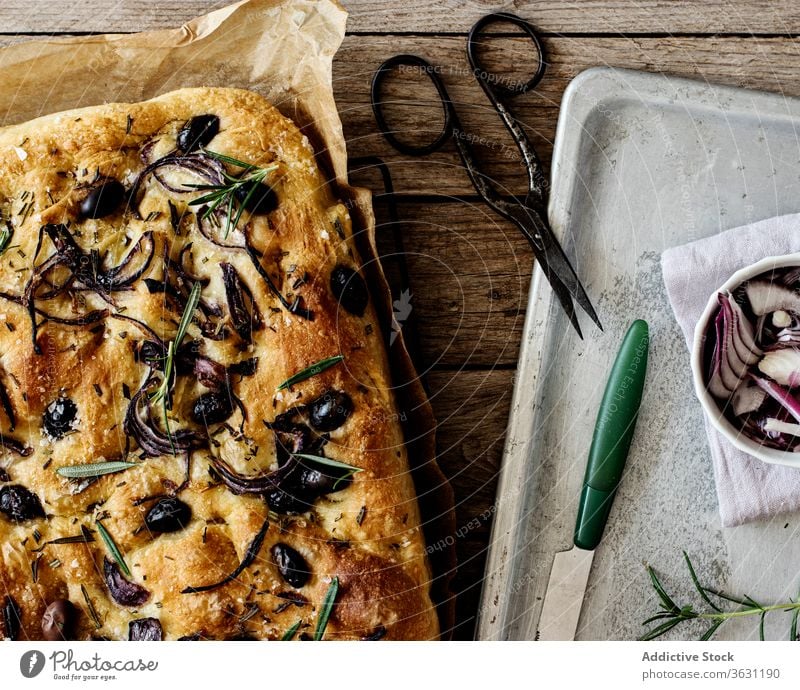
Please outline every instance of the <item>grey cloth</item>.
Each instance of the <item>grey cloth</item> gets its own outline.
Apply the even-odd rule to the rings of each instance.
[[[696,325],[712,293],[738,270],[767,257],[800,252],[800,214],[773,218],[737,228],[682,246],[665,250],[661,259],[663,278],[676,319],[683,332],[690,350]],[[712,457],[722,525],[729,527],[769,518],[778,514],[800,510],[800,469],[765,463],[737,449],[712,427],[706,418],[706,426]]]

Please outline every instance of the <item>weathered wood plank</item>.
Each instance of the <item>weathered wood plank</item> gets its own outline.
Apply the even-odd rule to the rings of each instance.
[[[434,367],[511,367],[516,363],[522,334],[533,262],[532,253],[526,241],[515,227],[486,213],[485,209],[465,202],[443,204],[404,203],[398,207],[410,287],[410,315],[418,344],[417,368],[423,373]],[[389,227],[381,224],[378,229],[379,247],[385,265],[392,266],[396,261],[393,237],[388,237]],[[398,274],[390,269],[389,276],[395,298],[399,298]],[[381,203],[377,208],[379,220],[385,219],[385,210]]]
[[[471,639],[474,626],[474,617],[478,607],[490,529],[495,507],[495,491],[502,453],[513,383],[513,372],[496,370],[480,372],[436,372],[426,376],[437,421],[437,443],[439,464],[450,480],[455,492],[457,524],[456,545],[459,562],[459,571],[453,588],[458,592],[456,629],[453,635],[458,639]]]
[[[390,164],[397,188],[401,193],[457,195],[474,193],[452,143],[422,161],[397,153],[378,134],[369,100],[369,85],[373,71],[386,58],[400,52],[419,54],[443,69],[441,75],[445,83],[479,159],[490,164],[484,170],[496,180],[499,188],[515,193],[524,192],[526,180],[513,143],[480,88],[468,72],[462,37],[347,37],[334,64],[334,87],[351,155],[380,155]],[[550,68],[536,92],[517,97],[512,108],[523,124],[547,169],[551,153],[559,107],[566,84],[578,73],[592,66],[605,65],[645,70],[782,93],[788,96],[800,96],[800,53],[793,39],[674,38],[551,38],[545,40]],[[441,120],[438,102],[423,77],[407,72],[387,85],[385,99],[403,103],[388,110],[398,116],[389,124],[403,131],[426,131],[429,141],[436,137]],[[513,68],[512,77],[519,78],[531,50],[523,39],[496,39],[485,53],[487,66]]]
[[[385,2],[381,0],[344,0],[350,14],[348,29],[355,32],[466,32],[475,21],[488,12],[502,10],[514,12],[531,21],[544,31],[558,33],[696,33],[779,34],[796,33],[800,27],[800,6],[792,0],[606,0],[583,0],[571,3],[536,0],[519,0],[498,2],[490,0],[440,0],[436,2],[412,0],[402,3]],[[53,3],[48,0],[5,0],[0,7],[0,24],[4,32],[61,32],[65,31],[124,32],[173,27],[196,16],[229,4],[231,0],[159,0],[144,3],[139,0],[85,0],[73,3]]]

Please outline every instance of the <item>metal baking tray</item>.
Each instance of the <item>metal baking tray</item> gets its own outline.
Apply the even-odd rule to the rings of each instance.
[[[735,528],[721,528],[711,465],[700,405],[693,396],[687,347],[669,306],[659,266],[662,250],[756,220],[800,210],[800,99],[620,69],[598,68],[581,73],[568,87],[562,103],[553,158],[550,219],[603,319],[603,334],[586,325],[587,338],[580,342],[553,301],[550,289],[538,269],[534,271],[502,466],[477,633],[479,639],[533,640],[554,553],[570,546],[580,488],[602,388],[625,329],[635,317],[649,321],[652,336],[648,380],[632,451],[605,535],[595,559],[577,639],[608,640],[637,639],[644,631],[641,623],[659,608],[643,563],[652,564],[681,602],[696,601],[681,553],[688,551],[703,582],[765,602],[784,601],[798,593],[800,515],[787,515]],[[757,638],[757,619],[725,623],[716,636],[721,639]],[[767,637],[786,639],[789,623],[778,614],[766,629]],[[695,639],[703,630],[684,623],[673,631],[672,639]]]

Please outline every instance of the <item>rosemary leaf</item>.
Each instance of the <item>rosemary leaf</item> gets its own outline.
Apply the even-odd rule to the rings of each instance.
[[[339,588],[339,582],[338,577],[334,577],[325,595],[320,611],[315,631],[314,640],[319,641],[323,639]]]
[[[85,601],[87,608],[89,614],[94,624],[96,629],[100,629],[102,626],[99,617],[93,604],[90,598],[87,590],[84,584],[81,584],[81,591]]]
[[[121,552],[110,534],[100,520],[96,520],[96,524],[97,528],[110,553],[121,569],[126,576],[131,577],[131,572],[127,565]]]
[[[723,623],[725,619],[719,619],[713,623],[700,639],[700,641],[706,641],[710,640],[716,631]]]
[[[316,463],[328,466],[347,470],[353,473],[364,471],[362,469],[340,461],[321,456],[309,454],[295,453],[294,456],[312,461]]]
[[[676,614],[680,612],[679,608],[669,596],[664,589],[653,568],[647,565],[647,570],[649,574],[652,584],[662,603],[663,607],[667,610]]]
[[[792,615],[790,627],[789,638],[790,641],[798,641],[797,627],[798,623],[798,616],[800,613],[800,609],[795,608]]]
[[[683,555],[686,563],[693,583],[698,592],[703,600],[716,611],[720,611],[720,608],[714,604],[708,596],[705,589],[701,586],[692,563],[686,551],[683,551]]]
[[[2,255],[7,249],[9,245],[12,238],[13,233],[10,226],[8,225],[0,230],[0,255]]]
[[[302,620],[298,620],[295,624],[290,627],[284,634],[281,639],[283,641],[291,641],[298,630],[302,623]]]
[[[63,477],[73,479],[92,477],[96,477],[119,472],[137,465],[138,463],[119,461],[110,461],[108,462],[92,463],[62,467],[57,469],[56,473]]]
[[[333,366],[343,360],[344,356],[341,354],[323,359],[313,364],[292,376],[279,385],[277,390],[287,389],[294,384],[312,377]]]
[[[662,636],[680,623],[682,619],[676,618],[677,619],[672,619],[648,632],[638,639],[641,641],[650,641]]]
[[[766,611],[762,611],[760,616],[759,629],[759,641],[765,641],[764,627],[765,621]]]

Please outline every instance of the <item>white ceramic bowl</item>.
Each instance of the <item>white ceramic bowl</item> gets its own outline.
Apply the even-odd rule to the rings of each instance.
[[[710,422],[735,447],[752,456],[769,463],[800,467],[800,453],[783,451],[763,446],[748,437],[740,430],[734,427],[723,414],[717,401],[707,389],[706,378],[703,368],[703,353],[706,333],[710,322],[719,305],[717,296],[719,292],[732,291],[742,283],[759,275],[777,268],[800,266],[800,252],[781,256],[769,257],[736,272],[710,296],[706,307],[695,329],[691,355],[691,366],[695,391]]]

